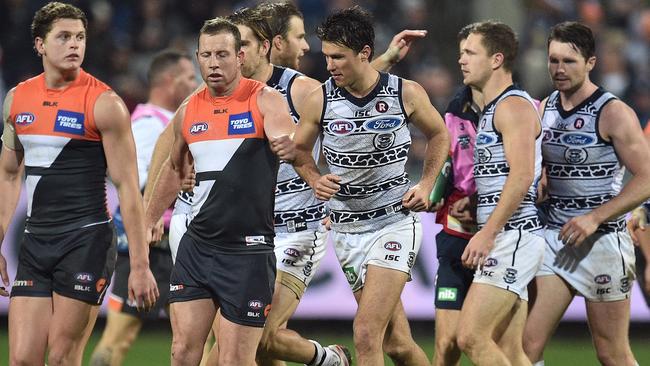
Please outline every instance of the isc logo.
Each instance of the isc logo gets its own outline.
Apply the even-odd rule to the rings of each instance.
[[[355,126],[353,122],[346,120],[336,120],[329,124],[329,128],[332,133],[336,135],[347,135],[353,132]]]
[[[15,123],[18,125],[28,125],[34,122],[35,118],[35,116],[31,113],[21,113],[17,115],[15,119]]]
[[[195,135],[200,134],[207,131],[208,129],[208,124],[204,122],[196,122],[198,123],[194,123],[190,128],[190,134]]]

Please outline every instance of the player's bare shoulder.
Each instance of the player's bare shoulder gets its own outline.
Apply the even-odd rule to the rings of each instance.
[[[420,107],[425,103],[431,104],[429,100],[428,95],[424,88],[417,82],[412,80],[406,79],[402,79],[402,100],[404,104],[405,111],[409,116],[418,110],[418,107]]]
[[[94,111],[95,124],[100,131],[113,128],[116,126],[124,127],[125,126],[130,126],[130,114],[126,106],[121,97],[117,93],[112,90],[107,90],[100,95],[95,102]]]

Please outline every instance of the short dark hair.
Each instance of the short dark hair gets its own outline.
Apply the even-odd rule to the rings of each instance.
[[[595,41],[594,36],[590,28],[578,22],[572,21],[568,21],[557,24],[552,27],[547,40],[547,49],[552,40],[564,43],[569,43],[587,60],[595,55]]]
[[[229,33],[233,35],[235,42],[235,51],[238,52],[241,50],[241,35],[236,25],[227,19],[223,17],[217,17],[212,19],[206,20],[200,30],[199,37],[204,34],[211,35],[215,35],[221,33]]]
[[[38,37],[44,39],[51,30],[54,22],[60,19],[68,19],[81,20],[86,31],[87,29],[88,22],[84,12],[80,9],[72,5],[59,2],[51,2],[38,9],[34,15],[31,26],[31,30],[32,40]]]
[[[159,52],[153,57],[147,72],[147,79],[150,87],[158,81],[156,79],[165,72],[174,67],[177,66],[181,59],[186,59],[190,61],[192,60],[188,54],[175,50],[167,49]]]
[[[479,23],[472,23],[465,26],[458,32],[457,37],[457,41],[459,42],[468,38],[469,35],[472,31],[478,24]]]
[[[255,37],[260,43],[267,39],[270,42],[273,36],[267,19],[261,12],[253,8],[242,8],[227,17],[233,24],[247,26],[252,30]],[[270,59],[270,48],[266,55],[268,61]]]
[[[322,41],[330,42],[347,47],[358,53],[367,45],[371,48],[370,60],[374,51],[374,39],[375,35],[370,13],[358,6],[354,6],[347,9],[340,10],[332,14],[318,27],[317,32],[318,38]]]
[[[297,17],[304,20],[303,15],[293,2],[288,1],[278,2],[270,2],[269,1],[258,4],[256,8],[266,18],[270,28],[272,38],[278,35],[282,36],[283,38],[287,38],[291,17]]]
[[[503,54],[504,58],[503,66],[506,71],[512,72],[518,51],[518,40],[516,35],[510,27],[504,23],[495,21],[483,21],[485,22],[475,23],[475,25],[470,31],[471,34],[480,34],[482,37],[482,44],[488,50],[489,55],[493,55],[499,53]]]

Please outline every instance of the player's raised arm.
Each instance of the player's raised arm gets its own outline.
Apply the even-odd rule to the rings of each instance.
[[[426,37],[427,31],[425,30],[407,30],[402,31],[394,36],[387,50],[381,55],[375,58],[370,64],[378,71],[389,71],[391,67],[401,61],[408,53],[413,42],[418,39]]]

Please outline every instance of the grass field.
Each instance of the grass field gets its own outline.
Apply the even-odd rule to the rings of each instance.
[[[570,366],[599,365],[590,341],[586,324],[563,324],[545,353],[546,365],[557,366],[565,365]],[[146,327],[125,360],[124,366],[153,366],[169,364],[169,352],[171,340],[171,331],[165,324],[158,323]],[[343,326],[332,327],[330,323],[325,330],[319,331],[321,322],[312,325],[308,322],[303,321],[297,326],[306,337],[319,340],[323,344],[340,343],[352,348],[351,328]],[[639,365],[650,365],[650,324],[636,324],[632,329],[632,348]],[[429,356],[433,356],[433,323],[429,322],[414,326],[414,335],[416,340]],[[3,322],[0,334],[0,365],[7,365],[8,345],[6,322]],[[88,358],[100,336],[99,330],[103,329],[103,324],[99,323],[86,349],[84,365],[87,365]],[[461,365],[472,365],[467,359],[463,359]],[[386,358],[386,365],[393,364]]]

